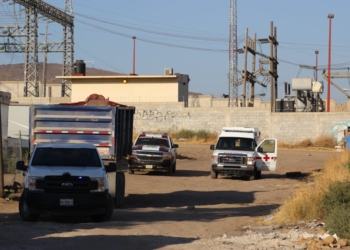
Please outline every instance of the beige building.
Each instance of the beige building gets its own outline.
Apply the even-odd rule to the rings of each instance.
[[[91,94],[100,94],[112,101],[121,103],[134,102],[184,102],[186,107],[188,104],[189,76],[182,74],[175,74],[173,75],[148,75],[150,76],[142,75],[107,76],[56,76],[57,79],[66,79],[67,81],[71,81],[71,102],[76,102],[84,100]]]

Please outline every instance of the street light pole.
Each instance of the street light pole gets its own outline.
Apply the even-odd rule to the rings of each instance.
[[[136,36],[134,36],[132,37],[133,41],[133,68],[132,75],[135,75],[135,60],[136,54],[135,56],[136,52]]]
[[[318,79],[318,57],[319,51],[317,50],[315,51],[316,57],[316,65],[315,69],[316,73],[315,71],[316,75],[315,78],[317,83]]]
[[[328,78],[327,95],[327,112],[330,112],[330,88],[331,74],[330,70],[331,60],[331,37],[332,19],[334,18],[334,14],[328,14],[329,22],[329,37],[328,54]]]

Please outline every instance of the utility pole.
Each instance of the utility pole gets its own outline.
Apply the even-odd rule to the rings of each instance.
[[[328,53],[328,75],[327,94],[327,112],[330,112],[330,90],[331,72],[331,43],[332,19],[334,18],[334,14],[328,14],[329,22],[329,36]]]
[[[46,97],[46,77],[47,69],[46,71],[47,59],[47,54],[48,50],[47,45],[47,41],[48,35],[52,35],[48,33],[48,21],[46,21],[46,30],[45,34],[40,33],[42,34],[39,35],[45,35],[44,49],[45,49],[44,55],[43,66],[43,73],[42,80],[44,88],[44,97]]]
[[[254,105],[255,88],[255,83],[253,80],[251,83],[251,95],[250,100],[252,103],[252,108]],[[252,60],[252,72],[255,72],[256,60],[256,55],[257,54],[253,53]],[[256,33],[254,33],[254,37],[253,44],[252,43],[253,48],[252,48],[255,52],[256,50],[256,44],[257,38]]]
[[[1,110],[2,108],[3,96],[0,96],[1,97],[0,104],[0,198],[4,198],[5,195],[4,190],[4,177],[3,160],[3,153],[2,140],[3,142],[2,133],[2,114]]]
[[[263,82],[257,80],[257,77],[263,75],[260,69],[255,72],[256,64],[256,54],[257,54],[265,58],[270,58],[270,57],[262,53],[256,51],[257,36],[255,32],[254,36],[254,40],[248,36],[248,29],[246,29],[244,49],[238,49],[239,53],[244,52],[244,68],[242,71],[242,79],[240,79],[239,83],[244,85],[243,86],[242,100],[243,98],[242,107],[250,106],[254,106],[255,86],[256,82],[265,88],[268,86]],[[252,54],[252,69],[250,73],[247,69],[247,56],[248,52]],[[266,40],[268,44],[269,40],[266,38],[259,40]],[[247,95],[248,97],[248,106],[247,103]],[[248,81],[251,85],[247,85]]]
[[[278,64],[277,57],[277,44],[278,46],[277,37],[277,29],[278,28],[274,27],[274,35],[273,39],[274,45],[274,74],[275,72],[274,79],[275,77],[274,81],[275,87],[274,86],[275,97],[275,101],[278,97],[278,79],[277,68]]]
[[[270,72],[269,70],[270,76],[270,81],[271,85],[270,94],[271,108],[271,112],[275,112],[275,105],[278,95],[277,90],[278,92],[277,86],[278,82],[277,65],[278,64],[277,57],[277,47],[278,43],[276,37],[277,37],[277,33],[276,26],[274,29],[273,25],[273,21],[270,24],[270,34],[269,38],[270,42]]]
[[[244,55],[244,62],[243,77],[244,75],[243,82],[243,93],[242,100],[243,98],[242,105],[244,107],[246,107],[246,91],[247,73],[247,59],[248,41],[249,37],[248,36],[248,28],[246,28],[245,37]]]

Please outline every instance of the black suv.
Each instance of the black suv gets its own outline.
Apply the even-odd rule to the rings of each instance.
[[[132,153],[129,157],[128,164],[129,162],[128,171],[131,175],[136,171],[159,171],[166,172],[170,175],[174,174],[176,170],[176,164],[177,152],[178,144],[174,144],[170,136],[166,133],[144,133],[139,134],[132,148]]]

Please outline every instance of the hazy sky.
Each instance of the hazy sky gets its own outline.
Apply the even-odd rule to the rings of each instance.
[[[228,74],[229,14],[230,0],[224,0],[76,0],[72,0],[75,17],[74,39],[75,43],[75,59],[86,60],[87,66],[130,74],[132,70],[133,41],[131,36],[136,36],[136,73],[142,75],[152,75],[163,74],[164,68],[172,67],[174,71],[190,75],[190,91],[213,95],[217,97],[228,93]],[[327,0],[238,0],[238,29],[239,47],[243,46],[245,29],[248,28],[250,38],[256,33],[258,38],[265,38],[269,36],[271,20],[277,29],[278,50],[279,98],[284,94],[284,82],[291,82],[292,77],[315,77],[314,70],[300,69],[299,64],[315,66],[316,61],[315,50],[319,50],[319,66],[325,68],[328,61],[328,40],[329,20],[327,16],[330,12],[335,15],[332,26],[332,64],[336,71],[349,71],[350,63],[350,36],[347,28],[350,22],[350,1],[344,0],[331,1]],[[0,26],[5,26],[24,23],[24,14],[13,16],[14,8],[18,11],[21,6],[0,2]],[[0,64],[24,63],[24,54],[1,53]],[[49,26],[48,42],[58,42],[62,40],[62,27],[52,22]],[[331,97],[343,103],[347,100],[344,95],[332,86]],[[62,54],[51,53],[48,58],[49,62],[62,63]],[[334,81],[343,88],[350,88],[350,79],[335,79]],[[46,2],[60,8],[64,7],[65,0],[47,0]],[[263,99],[268,100],[269,89],[258,87],[256,93],[268,93]],[[257,47],[265,54],[269,54],[269,44]],[[45,32],[45,22],[40,19],[39,26],[40,34]],[[238,69],[243,70],[243,55],[239,55]],[[39,41],[44,41],[44,35],[39,35]],[[324,80],[319,72],[319,80]],[[326,90],[321,97],[326,98]],[[41,53],[38,60],[43,61]],[[252,64],[248,62],[248,70]]]

